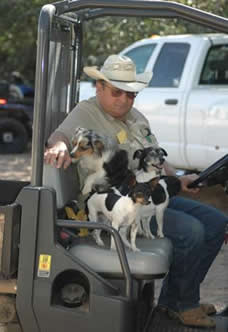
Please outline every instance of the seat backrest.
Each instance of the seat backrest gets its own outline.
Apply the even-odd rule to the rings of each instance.
[[[56,192],[57,208],[59,209],[63,208],[68,201],[72,200],[76,200],[79,192],[79,183],[77,175],[76,168],[74,165],[69,166],[66,170],[62,169],[56,169],[56,168],[46,164],[44,164],[43,173],[43,185],[53,188]],[[54,112],[50,112],[46,128],[46,140],[50,135],[58,126],[65,118],[67,114],[63,112],[58,112],[52,111]]]
[[[43,185],[53,188],[56,192],[57,208],[59,209],[65,206],[66,203],[71,200],[76,200],[79,192],[79,182],[77,177],[76,168],[74,165],[69,166],[66,170],[62,169],[57,169],[49,165],[44,164],[43,177]]]

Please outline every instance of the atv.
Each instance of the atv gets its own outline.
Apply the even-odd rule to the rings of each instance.
[[[0,81],[0,154],[21,153],[25,151],[28,147],[28,143],[31,139],[32,135],[33,109],[33,100],[17,99],[12,98],[10,91],[10,84],[4,81]]]
[[[78,102],[80,84],[83,38],[82,30],[85,21],[104,16],[130,16],[158,18],[158,17],[181,18],[224,32],[228,32],[228,19],[210,14],[184,5],[169,1],[127,0],[114,1],[110,0],[67,0],[45,5],[41,10],[38,28],[35,104],[32,147],[32,172],[31,183],[20,181],[0,181],[0,211],[2,239],[0,269],[2,277],[0,281],[0,321],[8,332],[16,325],[20,332],[75,332],[138,332],[167,331],[171,332],[188,331],[203,332],[200,328],[187,328],[159,313],[155,310],[154,285],[157,280],[165,278],[172,260],[172,243],[166,238],[150,241],[146,239],[137,239],[137,245],[142,251],[135,253],[125,249],[118,232],[112,228],[103,224],[84,221],[78,206],[72,203],[80,191],[73,164],[66,170],[53,168],[43,163],[43,155],[46,141],[50,134]],[[228,156],[223,158],[202,173],[195,185],[202,183],[227,185]],[[90,230],[97,228],[102,229],[106,240],[113,236],[117,251],[99,247],[91,241]],[[216,331],[225,332],[228,328],[228,319],[227,314],[216,315]]]

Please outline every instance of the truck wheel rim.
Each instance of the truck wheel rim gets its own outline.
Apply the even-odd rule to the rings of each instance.
[[[4,132],[2,137],[3,139],[3,143],[12,143],[14,139],[14,136],[12,132]]]

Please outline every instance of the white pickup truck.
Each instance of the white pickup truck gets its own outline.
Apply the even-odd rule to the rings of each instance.
[[[168,161],[177,168],[189,170],[200,170],[204,169],[228,152],[228,35],[222,34],[201,34],[199,35],[180,35],[161,37],[155,37],[139,41],[124,49],[121,53],[132,58],[136,64],[137,72],[152,71],[153,76],[149,86],[139,93],[135,100],[135,106],[148,118],[153,132],[156,136],[161,146],[168,151]],[[90,82],[81,84],[80,101],[95,94],[94,86]]]

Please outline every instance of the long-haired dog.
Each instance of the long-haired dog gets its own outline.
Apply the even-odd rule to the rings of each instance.
[[[95,222],[100,222],[99,215],[102,214],[105,218],[105,222],[111,223],[109,224],[119,232],[123,242],[126,246],[134,251],[139,251],[135,244],[138,225],[137,219],[140,212],[142,206],[149,204],[150,193],[150,189],[148,185],[143,183],[139,183],[134,186],[127,196],[118,195],[114,190],[110,189],[108,193],[99,193],[95,192],[91,194],[87,200],[86,206],[89,220]],[[104,244],[100,236],[101,230],[94,230],[93,235],[97,244],[103,246]],[[126,229],[130,229],[130,244],[126,236]],[[115,249],[115,244],[112,236],[111,243],[111,249]]]
[[[70,153],[73,162],[80,161],[82,168],[88,169],[90,173],[87,177],[82,192],[84,195],[90,193],[95,184],[99,185],[104,190],[112,186],[121,184],[125,178],[129,176],[128,163],[128,156],[126,151],[119,149],[117,142],[109,137],[98,133],[93,130],[78,127],[74,133],[71,142],[73,147]]]
[[[173,176],[161,176],[162,171],[167,153],[164,149],[156,147],[147,147],[149,148],[141,149],[137,150],[132,158],[139,158],[139,163],[138,170],[136,173],[136,181],[139,183],[145,183],[149,184],[151,191],[151,203],[141,209],[141,215],[139,215],[138,220],[139,224],[140,224],[138,232],[145,236],[149,238],[154,238],[150,228],[150,222],[151,218],[155,213],[158,228],[157,231],[157,237],[164,237],[163,230],[164,216],[164,212],[169,203],[170,197],[176,195],[180,192],[181,186],[180,181],[177,177]]]

